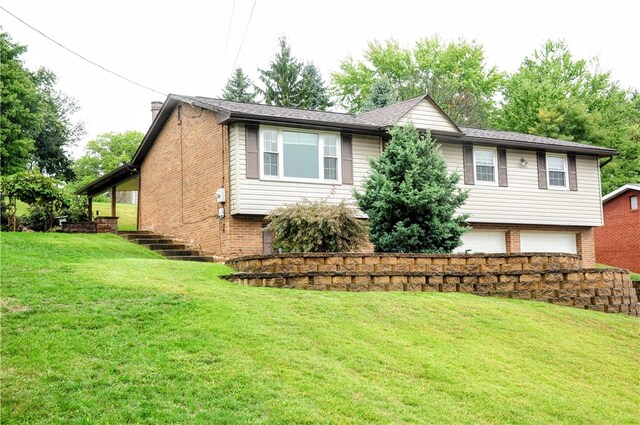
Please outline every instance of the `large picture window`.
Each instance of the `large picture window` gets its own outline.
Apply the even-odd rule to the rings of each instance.
[[[332,133],[293,130],[265,127],[260,130],[262,151],[262,175],[266,178],[275,178],[301,180],[338,181],[339,177],[338,165],[339,153],[338,134]]]

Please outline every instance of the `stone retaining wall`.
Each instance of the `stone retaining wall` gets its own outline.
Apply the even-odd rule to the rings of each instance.
[[[363,253],[300,253],[298,254],[279,254],[241,257],[227,261],[227,265],[240,272],[257,273],[314,272],[337,271],[360,272],[431,272],[508,272],[515,271],[581,268],[581,261],[579,255],[569,254],[539,253],[498,254],[389,254],[379,253],[375,254]]]
[[[93,221],[88,221],[76,222],[68,221],[62,223],[61,227],[61,231],[65,233],[97,233],[97,223]]]
[[[70,221],[62,223],[61,232],[66,233],[111,233],[117,231],[117,225],[118,217],[98,216],[95,221],[90,221],[74,222]]]
[[[458,255],[370,254],[301,254],[287,255],[276,255],[243,257],[232,260],[226,263],[240,272],[223,277],[228,280],[245,285],[316,290],[365,291],[413,291],[464,292],[479,295],[535,300],[605,312],[638,315],[639,310],[638,299],[627,271],[623,269],[584,269],[580,267],[580,257],[568,254]]]

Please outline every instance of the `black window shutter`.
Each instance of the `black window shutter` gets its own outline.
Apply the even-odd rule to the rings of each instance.
[[[471,185],[475,184],[474,172],[473,155],[473,146],[469,145],[463,145],[463,158],[464,180],[464,184]]]
[[[500,187],[507,187],[508,185],[507,165],[506,148],[497,148],[498,170],[498,181]]]
[[[577,191],[578,189],[577,177],[576,156],[572,154],[567,155],[568,160],[569,182],[569,189],[572,191]]]
[[[246,148],[246,178],[251,179],[259,179],[259,150],[258,127],[253,125],[247,125],[245,128],[246,138],[245,142]]]
[[[342,177],[342,183],[346,185],[354,185],[353,170],[352,138],[352,134],[341,134],[341,157],[342,165],[341,163]]]
[[[537,152],[537,163],[538,177],[539,189],[548,189],[547,182],[546,158],[545,152]]]

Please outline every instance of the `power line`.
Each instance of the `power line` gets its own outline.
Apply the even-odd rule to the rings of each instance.
[[[156,90],[132,80],[122,75],[110,70],[103,66],[91,60],[86,58],[78,53],[67,47],[50,37],[45,34],[41,31],[27,23],[23,20],[0,5],[0,9],[13,17],[19,21],[23,24],[55,44],[83,60],[117,77],[135,85],[163,96],[167,96],[167,94]]]
[[[228,26],[227,33],[224,50],[222,62],[222,67],[223,69],[224,65],[226,58],[227,53],[230,34],[233,18],[235,6],[235,0],[234,1],[232,5],[232,9]]]
[[[257,1],[258,0],[254,0],[253,7],[252,7],[250,15],[246,25],[242,40],[236,56],[232,70],[235,70],[236,64],[242,49],[248,29],[252,18]]]

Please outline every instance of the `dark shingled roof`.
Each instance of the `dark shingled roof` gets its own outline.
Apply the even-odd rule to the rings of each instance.
[[[427,94],[372,111],[356,115],[342,113],[283,107],[254,103],[244,103],[212,98],[169,94],[161,109],[131,161],[132,165],[136,166],[140,164],[175,107],[182,102],[201,107],[216,112],[218,124],[230,124],[236,122],[248,122],[298,125],[331,129],[381,134],[424,99],[430,100],[437,106]],[[526,149],[547,149],[565,152],[573,152],[602,157],[618,154],[615,150],[577,143],[518,133],[468,128],[462,128],[459,134],[441,134],[441,141],[451,141],[493,144]],[[456,140],[446,140],[450,136]]]
[[[225,123],[234,118],[270,119],[275,121],[288,122],[304,122],[316,124],[361,128],[372,130],[378,130],[380,126],[350,114],[283,107],[254,103],[243,103],[203,97],[169,95],[177,99],[187,103],[192,103],[216,111],[226,112],[227,114],[219,119],[219,123]]]
[[[393,104],[385,107],[362,113],[357,115],[358,118],[374,123],[382,127],[387,127],[395,125],[396,122],[425,98],[425,95]]]
[[[516,142],[520,142],[538,146],[544,146],[562,148],[562,150],[570,150],[575,148],[577,150],[585,150],[585,149],[607,155],[612,155],[616,153],[615,150],[587,144],[544,137],[515,132],[481,129],[462,127],[461,128],[465,135],[462,140],[467,140],[491,142],[511,141]]]

